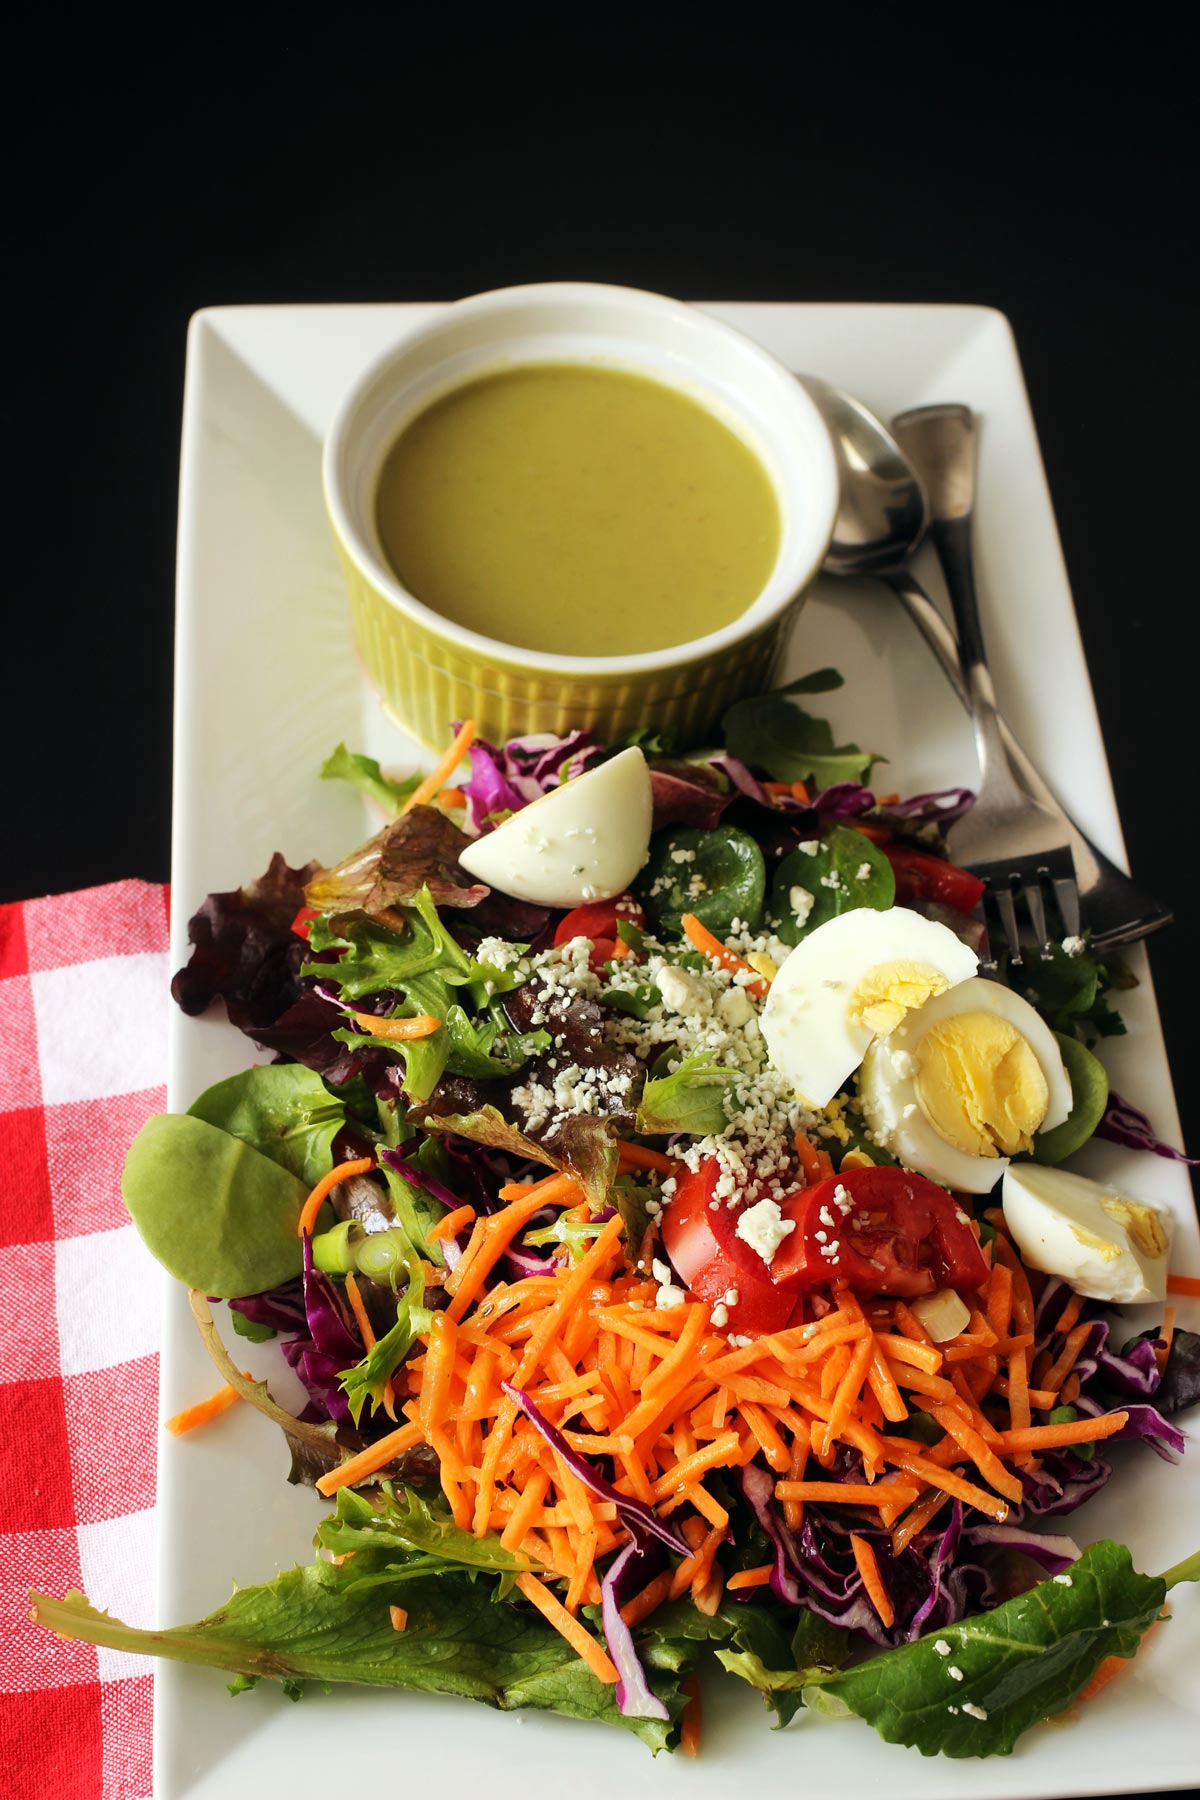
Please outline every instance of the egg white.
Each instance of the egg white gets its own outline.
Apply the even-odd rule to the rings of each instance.
[[[1145,1208],[1156,1216],[1165,1240],[1162,1255],[1147,1256],[1125,1225],[1105,1211],[1105,1202],[1128,1202],[1119,1191],[1067,1170],[1030,1163],[1013,1164],[1005,1173],[1002,1200],[1006,1223],[1027,1265],[1064,1278],[1081,1294],[1120,1305],[1165,1300],[1171,1219],[1157,1209]]]
[[[1026,1040],[1045,1076],[1049,1096],[1046,1114],[1038,1129],[1050,1129],[1066,1120],[1072,1105],[1071,1083],[1052,1032],[1029,1002],[997,982],[975,977],[930,1000],[910,1014],[886,1040],[875,1040],[865,1055],[859,1077],[859,1093],[868,1127],[877,1140],[906,1166],[952,1188],[969,1193],[987,1194],[1010,1165],[1005,1156],[978,1157],[949,1144],[924,1113],[917,1093],[916,1078],[922,1036],[934,1025],[962,1013],[990,1012],[1005,1020]]]
[[[468,872],[502,893],[537,904],[565,908],[616,896],[627,889],[648,855],[652,816],[652,790],[644,753],[635,746],[540,797],[464,850],[459,861]]]
[[[859,907],[830,919],[792,949],[772,983],[760,1023],[773,1066],[792,1081],[797,1095],[815,1107],[825,1107],[861,1062],[873,1037],[868,1026],[851,1023],[850,1010],[858,985],[871,970],[885,963],[910,961],[937,969],[953,987],[975,974],[978,957],[945,926],[903,907],[878,911]]]

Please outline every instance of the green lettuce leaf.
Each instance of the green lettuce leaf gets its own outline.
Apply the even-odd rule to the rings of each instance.
[[[884,760],[871,752],[862,752],[855,743],[836,747],[829,722],[809,715],[788,697],[793,694],[827,691],[843,684],[834,670],[820,670],[770,694],[738,700],[725,714],[722,723],[727,750],[754,768],[765,770],[770,778],[790,782],[801,780],[818,790],[843,782],[865,783],[875,762]]]
[[[359,1424],[364,1405],[369,1401],[376,1412],[381,1408],[387,1381],[408,1355],[417,1337],[430,1329],[433,1313],[424,1305],[425,1285],[422,1264],[418,1253],[412,1252],[404,1259],[409,1279],[405,1291],[397,1298],[397,1321],[366,1353],[352,1368],[342,1371],[339,1379],[355,1424]]]
[[[808,1687],[805,1698],[823,1710],[852,1712],[869,1722],[886,1740],[957,1758],[1009,1753],[1023,1731],[1066,1707],[1078,1696],[1107,1656],[1132,1657],[1147,1629],[1160,1615],[1169,1584],[1200,1578],[1200,1555],[1163,1577],[1138,1573],[1126,1547],[1106,1539],[1090,1547],[1065,1576],[1050,1579],[986,1613],[941,1630]]]
[[[136,1629],[93,1607],[77,1590],[60,1600],[34,1593],[32,1619],[65,1639],[222,1669],[251,1680],[342,1682],[461,1695],[504,1710],[533,1707],[612,1724],[634,1733],[655,1752],[673,1745],[684,1697],[670,1673],[653,1684],[670,1711],[670,1721],[623,1718],[612,1687],[601,1684],[555,1629],[534,1610],[495,1600],[494,1586],[445,1572],[364,1585],[357,1557],[337,1567],[321,1561],[286,1571],[267,1584],[238,1589],[226,1604],[196,1623],[161,1631]],[[389,1586],[407,1613],[406,1630],[394,1630],[389,1611]]]
[[[321,1077],[300,1063],[254,1066],[210,1087],[188,1108],[188,1113],[243,1140],[312,1188],[332,1165],[332,1141],[346,1119],[345,1103],[329,1091]]]
[[[643,1137],[681,1132],[700,1137],[721,1133],[728,1128],[729,1116],[725,1107],[725,1096],[736,1077],[735,1072],[715,1065],[715,1052],[704,1050],[687,1055],[674,1073],[646,1082],[637,1115],[637,1130]]]
[[[419,770],[403,780],[394,780],[384,775],[378,761],[363,754],[350,752],[344,743],[339,743],[320,769],[322,780],[344,780],[371,798],[389,815],[396,815],[403,803],[423,779],[423,772]]]
[[[314,1542],[332,1555],[363,1557],[358,1571],[350,1571],[350,1586],[362,1586],[358,1574],[365,1568],[371,1585],[377,1585],[391,1574],[407,1579],[452,1570],[501,1575],[501,1598],[509,1589],[513,1575],[538,1567],[531,1560],[505,1548],[494,1533],[480,1538],[456,1525],[446,1509],[436,1510],[413,1491],[384,1481],[370,1500],[346,1487],[338,1492],[336,1513],[319,1525]]]

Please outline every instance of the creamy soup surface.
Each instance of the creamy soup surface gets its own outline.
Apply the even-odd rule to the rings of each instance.
[[[385,557],[409,593],[451,621],[502,642],[550,653],[583,656],[623,655],[664,648],[704,636],[737,619],[764,588],[778,554],[781,525],[775,490],[761,462],[739,436],[688,395],[650,378],[601,365],[546,363],[509,368],[477,378],[439,398],[404,428],[385,457],[376,493],[376,523]]]

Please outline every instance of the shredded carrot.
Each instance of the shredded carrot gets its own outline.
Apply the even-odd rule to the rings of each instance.
[[[345,1461],[337,1468],[320,1477],[316,1484],[318,1490],[328,1499],[343,1486],[354,1484],[384,1467],[391,1461],[424,1440],[424,1432],[420,1422],[411,1422],[391,1433]]]
[[[618,1161],[633,1167],[640,1167],[659,1171],[665,1174],[679,1173],[680,1165],[679,1159],[670,1157],[649,1147],[622,1140],[618,1143]]]
[[[790,789],[791,797],[807,805],[810,800],[809,790],[803,781],[798,780],[791,783]]]
[[[1116,1411],[1093,1418],[1082,1418],[1071,1422],[1004,1431],[1000,1435],[1000,1443],[1005,1451],[1036,1451],[1104,1439],[1120,1431],[1127,1422],[1128,1412]]]
[[[889,1628],[893,1625],[895,1617],[894,1608],[883,1582],[876,1555],[870,1543],[859,1534],[852,1532],[849,1537],[858,1571],[869,1599],[885,1627]]]
[[[366,1173],[375,1167],[375,1160],[372,1156],[342,1162],[337,1165],[318,1181],[308,1196],[302,1208],[297,1225],[297,1235],[302,1237],[312,1231],[322,1204],[335,1187],[348,1178]]]
[[[444,808],[452,810],[466,809],[467,798],[462,788],[450,786],[442,789],[437,796],[437,803]]]
[[[1200,1278],[1177,1275],[1169,1275],[1166,1284],[1167,1292],[1181,1296],[1200,1297]]]
[[[810,1186],[821,1180],[829,1178],[832,1173],[832,1160],[828,1152],[816,1148],[805,1134],[798,1132],[795,1137],[795,1143],[806,1185]]]
[[[402,1632],[406,1630],[408,1622],[408,1610],[392,1603],[389,1607],[389,1614],[393,1629],[397,1632]]]
[[[419,805],[426,804],[441,792],[461,760],[465,757],[474,738],[476,728],[474,720],[467,720],[461,726],[449,748],[439,763],[420,783],[407,798],[401,810],[404,815]]]
[[[1164,1311],[1163,1320],[1160,1335],[1163,1344],[1154,1352],[1160,1372],[1164,1371],[1169,1357],[1173,1340],[1176,1310],[1173,1306],[1167,1306]]]
[[[475,1208],[467,1203],[448,1212],[431,1226],[425,1236],[425,1241],[429,1243],[456,1236],[476,1219]]]
[[[377,1340],[358,1288],[353,1272],[347,1272],[345,1279],[346,1292],[363,1341],[365,1351],[370,1352]],[[392,1378],[388,1376],[383,1391],[383,1405],[390,1418],[395,1420],[395,1392]]]
[[[763,781],[762,786],[767,793],[775,797],[791,795],[791,784],[786,781]]]
[[[429,1036],[441,1028],[442,1021],[432,1015],[420,1014],[410,1017],[386,1017],[353,1011],[352,1017],[361,1032],[374,1037],[399,1042],[405,1042]]]
[[[917,1499],[917,1488],[911,1487],[869,1485],[835,1482],[782,1480],[775,1484],[775,1496],[784,1501],[790,1500],[821,1502],[839,1502],[845,1504],[872,1507],[889,1506],[901,1499],[906,1506]]]
[[[212,1394],[166,1420],[165,1427],[173,1436],[179,1436],[218,1417],[227,1410],[241,1397],[237,1389],[227,1382]],[[247,1380],[254,1379],[248,1371],[243,1371]]]
[[[1057,1391],[1071,1372],[1091,1332],[1091,1324],[1084,1322],[1068,1332],[1063,1350],[1058,1357],[1045,1372],[1041,1379],[1041,1385],[1046,1389]]]
[[[976,1430],[950,1406],[938,1406],[933,1409],[933,1416],[951,1438],[965,1450],[985,1480],[998,1492],[1017,1503],[1021,1502],[1024,1496],[1023,1485],[1019,1478],[1008,1471]]]
[[[699,1754],[702,1726],[702,1700],[697,1678],[693,1675],[688,1675],[680,1685],[688,1697],[680,1717],[680,1746],[686,1756],[694,1759]]]
[[[666,1569],[621,1608],[621,1619],[631,1629],[635,1628],[653,1613],[667,1599],[672,1583],[672,1572]]]
[[[916,1503],[892,1531],[893,1554],[898,1557],[917,1534],[923,1530],[950,1497],[943,1491],[935,1489]]]
[[[754,970],[752,966],[727,948],[694,914],[684,913],[681,919],[681,924],[686,935],[696,948],[735,973],[742,972],[753,978],[745,984],[749,991],[759,996],[766,995],[769,984]]]
[[[773,1570],[773,1564],[766,1564],[736,1572],[728,1578],[726,1585],[731,1592],[755,1588],[769,1584]]]
[[[530,1572],[516,1576],[515,1586],[566,1640],[601,1682],[607,1685],[615,1685],[620,1677],[608,1654],[583,1626],[567,1612],[565,1608],[540,1579]]]

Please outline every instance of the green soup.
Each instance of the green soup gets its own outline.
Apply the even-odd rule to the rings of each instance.
[[[656,380],[610,368],[566,363],[516,367],[472,380],[439,399],[404,428],[385,458],[376,495],[376,523],[386,559],[410,593],[447,619],[496,640],[545,652],[582,656],[634,654],[697,639],[734,621],[763,590],[781,541],[779,508],[770,478],[747,444],[700,404]]]

